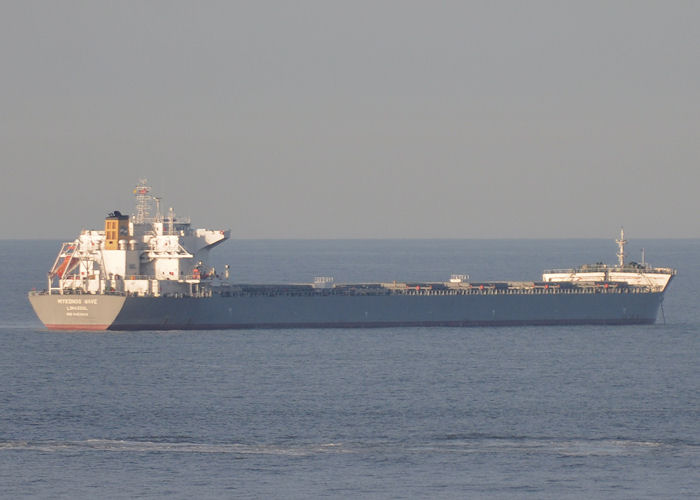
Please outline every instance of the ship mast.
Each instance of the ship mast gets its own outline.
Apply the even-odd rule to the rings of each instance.
[[[625,252],[624,250],[625,244],[628,242],[624,238],[624,228],[621,228],[620,234],[620,238],[615,241],[618,245],[618,252],[617,254],[619,267],[624,267]]]
[[[140,224],[145,223],[150,214],[151,200],[150,192],[151,188],[147,184],[147,179],[139,179],[139,185],[133,190],[136,198],[136,214],[134,220],[135,223]]]

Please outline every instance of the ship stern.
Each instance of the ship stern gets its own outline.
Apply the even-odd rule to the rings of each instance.
[[[114,321],[124,304],[126,297],[122,295],[61,294],[51,294],[39,292],[30,292],[28,298],[37,316],[49,330],[106,330]]]

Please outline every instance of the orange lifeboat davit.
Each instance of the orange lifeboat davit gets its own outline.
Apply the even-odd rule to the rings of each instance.
[[[58,258],[49,274],[52,276],[57,276],[62,278],[74,269],[79,263],[80,259],[75,256],[76,252],[76,244],[64,244],[64,246],[59,254],[59,258]],[[63,260],[58,264],[61,255],[63,255]]]
[[[64,275],[68,273],[76,267],[80,260],[76,257],[66,256],[63,261],[55,272],[55,273],[59,278],[63,278]]]

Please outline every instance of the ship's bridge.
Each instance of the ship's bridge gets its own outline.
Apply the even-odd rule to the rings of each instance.
[[[106,216],[104,230],[84,230],[74,242],[64,244],[49,275],[49,289],[53,289],[52,280],[59,279],[58,289],[70,288],[92,293],[107,290],[157,294],[164,286],[169,288],[176,287],[178,283],[188,283],[188,293],[190,285],[212,274],[208,268],[209,251],[230,237],[230,230],[215,230],[192,227],[189,218],[177,217],[171,207],[166,217],[160,214],[160,198],[150,196],[150,188],[142,183],[134,192],[136,196],[136,214],[129,217],[116,210]],[[155,216],[150,216],[154,200],[156,207]],[[174,288],[171,293],[179,293]]]

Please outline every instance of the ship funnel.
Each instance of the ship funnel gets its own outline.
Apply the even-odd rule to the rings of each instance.
[[[129,217],[120,213],[119,211],[115,211],[107,215],[105,222],[105,250],[115,250],[120,249],[120,241],[127,239],[129,235]]]

